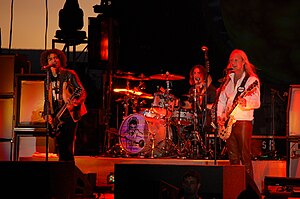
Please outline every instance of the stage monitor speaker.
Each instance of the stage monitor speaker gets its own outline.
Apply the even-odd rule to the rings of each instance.
[[[290,85],[289,92],[288,102],[287,109],[287,130],[288,136],[300,136],[300,102],[299,104],[300,98],[300,85]]]
[[[86,186],[90,191],[90,185],[88,185],[88,180],[84,179],[86,178],[73,162],[40,161],[4,161],[0,163],[0,173],[1,191],[1,195],[6,196],[9,198],[25,198],[38,199],[69,198],[73,198],[76,192],[77,184],[79,181],[81,189],[80,193],[84,193],[87,192],[83,190]]]
[[[146,199],[159,198],[162,194],[160,193],[162,184],[163,183],[164,187],[171,187],[170,193],[178,193],[178,191],[181,187],[181,182],[184,175],[188,170],[194,170],[199,172],[201,176],[201,186],[199,192],[205,198],[236,198],[240,193],[246,189],[246,176],[245,167],[240,165],[234,166],[214,166],[184,165],[180,165],[136,164],[115,164],[115,176],[114,195],[115,199],[128,198],[141,198]],[[145,193],[141,195],[140,193]]]

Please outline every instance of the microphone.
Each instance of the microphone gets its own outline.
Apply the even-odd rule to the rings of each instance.
[[[42,66],[41,70],[45,70],[49,69],[54,66],[56,65],[54,64],[47,64],[49,65]]]
[[[205,52],[209,50],[208,49],[206,46],[202,46],[201,49],[201,50]]]

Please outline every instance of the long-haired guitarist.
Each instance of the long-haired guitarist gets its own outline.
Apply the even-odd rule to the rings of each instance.
[[[253,178],[253,169],[251,159],[251,143],[254,115],[254,109],[258,109],[260,106],[260,82],[256,72],[256,67],[249,61],[245,51],[238,49],[236,49],[231,52],[226,70],[230,71],[227,75],[225,82],[220,90],[220,94],[217,106],[217,119],[219,136],[226,141],[226,145],[229,158],[231,165],[236,165],[241,163],[244,165],[249,176]]]
[[[40,64],[42,65],[42,69],[49,72],[48,78],[45,81],[45,97],[44,116],[48,115],[47,121],[49,125],[48,124],[49,136],[55,138],[56,150],[60,161],[74,161],[74,150],[76,134],[78,123],[82,116],[86,114],[87,112],[84,102],[86,98],[86,92],[77,74],[74,70],[67,69],[66,66],[67,59],[65,54],[63,51],[56,49],[52,49],[42,52],[40,58]]]

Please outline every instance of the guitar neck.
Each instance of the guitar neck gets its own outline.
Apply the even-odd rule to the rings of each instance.
[[[75,96],[76,95],[72,95],[67,101],[61,108],[57,114],[56,115],[56,119],[58,119],[59,120],[67,108],[67,106]]]
[[[257,86],[258,82],[256,79],[248,88],[248,89],[239,95],[239,98],[244,98],[245,96],[246,95],[250,92]],[[233,111],[238,104],[238,101],[236,97],[236,101],[235,99],[231,107],[227,113],[226,116],[227,119],[229,116]]]

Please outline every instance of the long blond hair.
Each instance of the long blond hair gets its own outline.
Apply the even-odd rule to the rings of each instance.
[[[258,78],[256,71],[256,67],[249,61],[248,57],[244,51],[239,49],[235,49],[231,52],[227,67],[225,68],[231,68],[230,62],[230,58],[235,54],[239,54],[244,62],[245,63],[244,66],[246,73],[250,74],[248,75],[250,76],[254,76]]]

